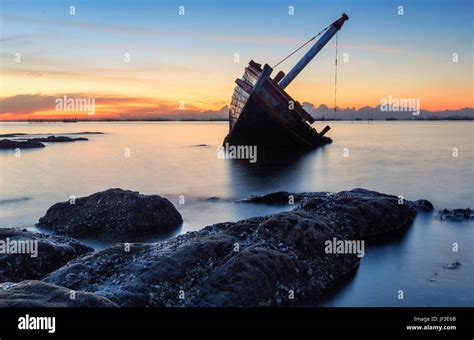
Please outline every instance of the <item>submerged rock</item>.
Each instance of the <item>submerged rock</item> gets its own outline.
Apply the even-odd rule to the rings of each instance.
[[[43,228],[51,230],[56,234],[77,237],[95,237],[109,239],[119,239],[129,234],[135,234],[149,232],[168,232],[179,226],[183,221],[180,214],[168,199],[155,195],[144,195],[133,191],[118,189],[109,189],[105,191],[96,193],[86,197],[78,198],[73,202],[65,202],[57,203],[48,209],[44,217],[40,218],[37,226]]]
[[[423,199],[418,200],[414,201],[415,208],[419,211],[422,212],[429,212],[433,211],[434,207],[433,207],[432,203],[427,200]]]
[[[284,191],[280,191],[263,195],[253,195],[245,198],[240,202],[249,203],[258,203],[276,205],[280,205],[289,204],[292,199],[296,202],[302,201],[304,194],[297,194],[291,193]]]
[[[33,281],[25,281],[15,284],[4,284],[0,285],[0,307],[12,307],[16,308],[27,307],[117,307],[115,304],[106,298],[92,293],[84,292],[73,292],[69,289],[50,284],[40,281]]]
[[[31,138],[27,139],[27,141],[34,142],[38,142],[57,143],[65,142],[84,141],[88,141],[88,138],[83,137],[73,138],[65,136],[49,136],[47,137],[35,138]]]
[[[437,216],[440,220],[444,221],[444,220],[452,222],[459,222],[466,221],[472,219],[474,219],[474,210],[470,209],[471,208],[467,208],[465,209],[455,209],[451,210],[445,209],[439,212]]]
[[[18,149],[37,148],[43,148],[46,146],[45,145],[39,142],[31,141],[19,141],[6,139],[2,139],[1,141],[0,139],[0,149],[15,149],[20,148]]]
[[[398,197],[361,189],[332,193],[310,193],[294,210],[263,217],[252,218],[232,223],[221,223],[162,242],[151,244],[116,245],[75,260],[47,276],[44,281],[77,290],[93,292],[106,297],[121,306],[260,306],[303,305],[316,301],[325,295],[330,288],[355,270],[358,266],[360,259],[355,252],[332,252],[327,250],[327,242],[333,240],[360,241],[371,240],[403,230],[411,224],[416,214],[416,203],[408,201],[399,204]]]
[[[212,197],[209,197],[205,200],[210,201],[216,201],[220,200],[220,197],[214,196],[210,196]]]
[[[104,134],[104,132],[94,131],[82,131],[84,132],[79,132],[67,133],[65,134],[74,135],[89,134],[89,135],[92,134]]]
[[[444,265],[443,268],[448,269],[458,269],[461,265],[461,263],[456,261],[457,262],[453,262],[449,264]]]
[[[16,229],[9,228],[7,229],[0,229],[0,282],[5,282],[7,281],[16,282],[28,279],[40,279],[52,271],[57,269],[65,264],[69,261],[94,250],[70,238],[53,236]]]
[[[16,137],[20,136],[29,135],[25,133],[8,133],[6,134],[0,134],[0,137]]]

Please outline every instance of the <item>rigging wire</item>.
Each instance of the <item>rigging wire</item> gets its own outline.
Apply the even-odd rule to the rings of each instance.
[[[275,65],[274,64],[273,69],[285,61],[301,49],[309,43],[315,39],[330,27],[331,26],[327,26],[316,35],[311,38],[299,47],[294,51],[279,62]]]
[[[338,33],[336,33],[336,47],[335,66],[335,80],[334,99],[334,110],[336,113],[337,109],[337,74],[338,56]]]
[[[327,26],[316,35],[312,37],[307,41],[279,62],[273,66],[273,70],[274,69],[279,65],[285,61],[296,53],[309,43],[314,40],[320,35],[327,30],[330,26]],[[334,111],[337,111],[337,77],[338,55],[338,31],[336,34],[336,41],[335,46],[336,44],[335,67],[335,76],[334,95]]]

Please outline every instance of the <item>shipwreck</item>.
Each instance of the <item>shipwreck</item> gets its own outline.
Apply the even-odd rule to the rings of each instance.
[[[331,129],[328,125],[319,132],[311,125],[315,120],[302,106],[284,90],[342,27],[349,18],[345,13],[340,18],[324,29],[316,36],[309,40],[313,41],[320,33],[322,35],[292,69],[286,74],[281,70],[272,80],[271,75],[274,69],[267,64],[263,66],[251,60],[245,69],[243,77],[236,80],[236,84],[229,109],[229,132],[224,141],[224,145],[251,145],[266,150],[310,150],[332,142],[331,138],[324,135]]]

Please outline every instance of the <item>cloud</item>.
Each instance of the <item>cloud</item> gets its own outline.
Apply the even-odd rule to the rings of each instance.
[[[24,94],[0,99],[0,115],[12,113],[15,114],[28,114],[33,113],[37,111],[48,110],[54,109],[54,101],[56,97],[49,96],[40,94]]]
[[[9,120],[19,119],[19,120],[31,118],[40,115],[41,117],[61,115],[61,112],[55,112],[56,99],[65,96],[72,98],[94,98],[96,118],[141,119],[159,118],[176,119],[228,119],[228,106],[224,105],[216,110],[211,109],[205,110],[199,108],[205,106],[215,106],[217,103],[187,102],[183,109],[179,109],[179,102],[157,98],[77,93],[51,95],[39,94],[25,94],[8,97],[0,98],[0,119]],[[412,112],[381,112],[380,106],[372,107],[368,106],[360,108],[339,108],[335,111],[326,105],[322,104],[318,106],[304,101],[303,106],[314,118],[338,119],[347,120],[360,118],[365,120],[369,117],[375,119],[395,118],[402,119],[413,119]],[[444,117],[457,116],[474,118],[474,110],[470,108],[463,108],[458,110],[431,111],[421,110],[419,117]]]
[[[134,35],[159,36],[165,36],[177,38],[183,38],[203,40],[207,40],[225,42],[233,42],[254,44],[287,45],[294,45],[301,44],[304,40],[292,38],[264,36],[221,34],[208,32],[188,31],[174,31],[145,28],[139,27],[104,24],[66,20],[54,19],[45,19],[12,15],[6,15],[2,18],[7,21],[23,22],[28,24],[49,25],[60,26],[64,28],[81,29],[90,30],[98,32],[114,33]]]
[[[56,99],[66,96],[69,98],[94,98],[96,115],[102,117],[131,118],[151,118],[159,116],[165,118],[181,118],[222,119],[227,118],[228,109],[227,104],[218,110],[202,110],[194,103],[185,103],[184,109],[179,109],[179,102],[156,98],[89,94],[81,93],[68,93],[64,94],[47,95],[43,94],[25,94],[8,97],[0,98],[0,118],[13,119],[27,119],[38,114],[44,114],[48,115],[55,114]]]
[[[77,21],[56,19],[46,19],[14,15],[9,14],[3,17],[4,20],[31,24],[59,26],[65,28],[89,30],[99,32],[147,36],[163,36],[175,38],[184,38],[192,40],[205,40],[223,42],[240,43],[260,45],[269,45],[298,46],[305,42],[305,39],[285,37],[227,34],[221,34],[212,32],[194,31],[174,31],[132,26],[115,25],[81,21]],[[404,48],[382,46],[370,44],[350,44],[342,43],[341,48],[361,50],[380,53],[399,53],[406,52]],[[26,35],[13,36],[8,40],[15,39],[26,37]],[[330,44],[334,47],[334,42]]]
[[[10,41],[18,40],[26,38],[31,36],[32,35],[20,34],[13,34],[9,35],[5,35],[1,37],[0,38],[0,42],[4,43]]]

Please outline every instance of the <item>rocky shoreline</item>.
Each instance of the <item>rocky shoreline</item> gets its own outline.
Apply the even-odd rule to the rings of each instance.
[[[11,149],[24,149],[39,148],[43,148],[46,146],[45,145],[39,142],[10,140],[11,139],[4,139],[0,140],[0,150],[2,149],[6,150]]]
[[[445,209],[438,212],[437,217],[437,218],[442,221],[457,222],[469,221],[468,220],[474,219],[474,210],[473,210],[469,208],[464,208],[466,209],[453,209],[451,210]]]
[[[25,307],[31,308],[36,307],[44,308],[45,307],[118,307],[108,299],[92,293],[86,292],[73,292],[69,289],[57,286],[40,281],[29,280],[13,284],[0,284],[0,307],[14,307],[18,308]]]
[[[39,148],[43,148],[46,146],[42,143],[66,143],[80,141],[88,141],[89,139],[85,137],[77,137],[77,138],[60,135],[49,135],[46,137],[30,137],[31,135],[24,133],[11,133],[7,134],[1,134],[0,137],[8,137],[0,140],[0,150],[23,149]],[[69,133],[69,135],[81,135],[104,134],[101,132],[92,132],[84,131],[86,132]],[[17,138],[15,139],[7,139],[9,138]]]
[[[50,272],[59,268],[71,260],[94,250],[90,247],[86,246],[71,238],[55,236],[32,232],[23,229],[5,228],[0,228],[0,282],[17,282],[28,279],[40,279]]]
[[[401,200],[397,197],[363,189],[335,193],[320,192],[299,194],[277,193],[261,196],[256,200],[260,203],[284,204],[290,195],[298,201],[293,210],[233,222],[219,223],[160,242],[147,244],[137,243],[121,243],[93,252],[88,247],[71,244],[71,239],[58,236],[27,235],[55,245],[48,248],[39,246],[43,260],[54,265],[43,270],[37,270],[29,274],[25,267],[35,266],[19,255],[0,255],[5,267],[11,267],[14,262],[24,263],[19,273],[6,271],[1,278],[0,306],[78,306],[165,307],[184,306],[198,307],[217,306],[221,307],[296,306],[316,302],[325,296],[331,288],[352,273],[362,260],[359,252],[349,251],[328,250],[328,242],[364,246],[364,242],[373,242],[403,231],[410,226],[418,211],[432,211],[432,204],[425,200],[412,201]],[[160,202],[157,206],[149,205],[151,197],[120,189],[111,189],[78,200],[72,205],[67,202],[59,203],[51,207],[39,223],[57,233],[77,235],[75,230],[87,231],[88,236],[135,230],[132,223],[140,217],[131,212],[146,213],[164,221],[174,206],[165,199],[153,194],[152,202]],[[83,298],[72,303],[66,291],[80,293]],[[132,204],[137,199],[146,201],[143,211]],[[26,232],[8,229],[13,237],[24,236]],[[53,257],[49,261],[44,254],[61,254],[61,262]],[[156,215],[148,210],[167,210],[167,214]],[[28,305],[28,295],[34,296]],[[22,281],[13,285],[7,282]],[[255,197],[244,201],[251,202]]]

